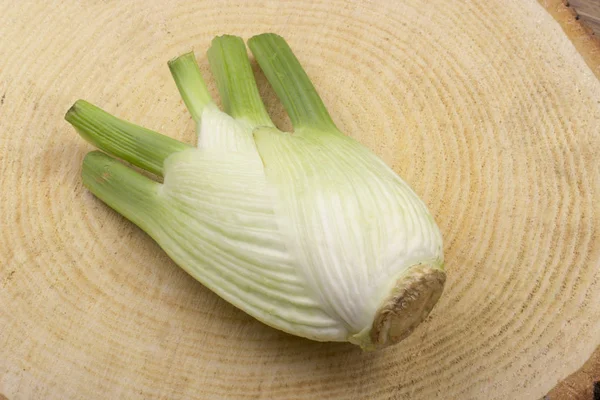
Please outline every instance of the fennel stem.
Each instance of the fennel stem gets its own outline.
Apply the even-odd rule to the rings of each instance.
[[[83,100],[79,100],[66,112],[65,119],[73,125],[84,139],[105,152],[129,162],[136,166],[160,176],[163,174],[163,164],[165,159],[172,154],[192,147],[191,146],[166,136],[118,118]]]
[[[260,66],[285,108],[295,129],[299,134],[303,127],[317,129],[323,132],[333,133],[338,131],[318,93],[298,60],[285,40],[279,35],[268,33],[255,36],[248,40],[248,45]]]
[[[189,52],[173,59],[168,62],[168,65],[174,80],[187,108],[191,114],[196,123],[200,122],[204,107],[214,102],[213,101],[203,79],[197,62],[193,52]]]
[[[116,211],[121,214],[147,232],[151,232],[155,225],[155,216],[160,213],[158,191],[160,184],[122,164],[117,160],[99,151],[92,151],[85,156],[82,171],[83,184],[96,196]]]
[[[229,35],[223,35],[213,39],[212,44],[207,53],[212,73],[216,79],[223,106],[224,111],[236,119],[245,119],[254,126],[274,126],[266,110],[259,93],[244,42],[240,37]]]

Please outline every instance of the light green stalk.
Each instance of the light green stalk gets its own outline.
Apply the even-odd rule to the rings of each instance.
[[[205,107],[213,102],[202,77],[201,72],[197,63],[194,53],[190,52],[182,55],[169,61],[168,65],[174,80],[187,108],[196,122],[199,123],[201,119],[202,113]]]

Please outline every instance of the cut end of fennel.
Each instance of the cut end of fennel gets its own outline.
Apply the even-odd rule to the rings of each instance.
[[[442,294],[446,278],[445,272],[439,267],[426,264],[417,264],[409,269],[397,279],[390,292],[377,309],[372,325],[366,328],[361,332],[350,337],[348,341],[359,346],[365,350],[374,350],[384,348],[396,344],[410,335],[415,329],[420,324],[427,318]]]

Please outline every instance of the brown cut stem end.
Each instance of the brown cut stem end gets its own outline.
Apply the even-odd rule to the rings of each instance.
[[[382,303],[375,315],[370,333],[371,341],[375,348],[380,348],[395,344],[410,335],[419,324],[425,320],[441,296],[446,278],[445,272],[439,268],[435,268],[428,265],[415,265],[405,274],[400,277],[389,295]]]

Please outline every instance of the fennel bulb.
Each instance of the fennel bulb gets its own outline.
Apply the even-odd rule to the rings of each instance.
[[[243,40],[234,36],[216,37],[207,55],[222,99],[224,112],[216,106],[206,88],[192,52],[170,61],[169,67],[185,103],[197,124],[198,144],[196,148],[119,119],[79,99],[65,116],[84,138],[105,152],[164,178],[163,184],[152,180],[99,151],[88,153],[83,164],[83,182],[96,196],[148,233],[180,267],[227,301],[274,328],[318,341],[347,341],[368,349],[387,346],[404,338],[428,315],[442,293],[445,279],[441,233],[424,204],[402,179],[366,148],[338,131],[307,75],[285,41],[272,33],[250,38],[249,47],[288,112],[294,128],[293,134],[278,130],[271,121],[260,98]]]

